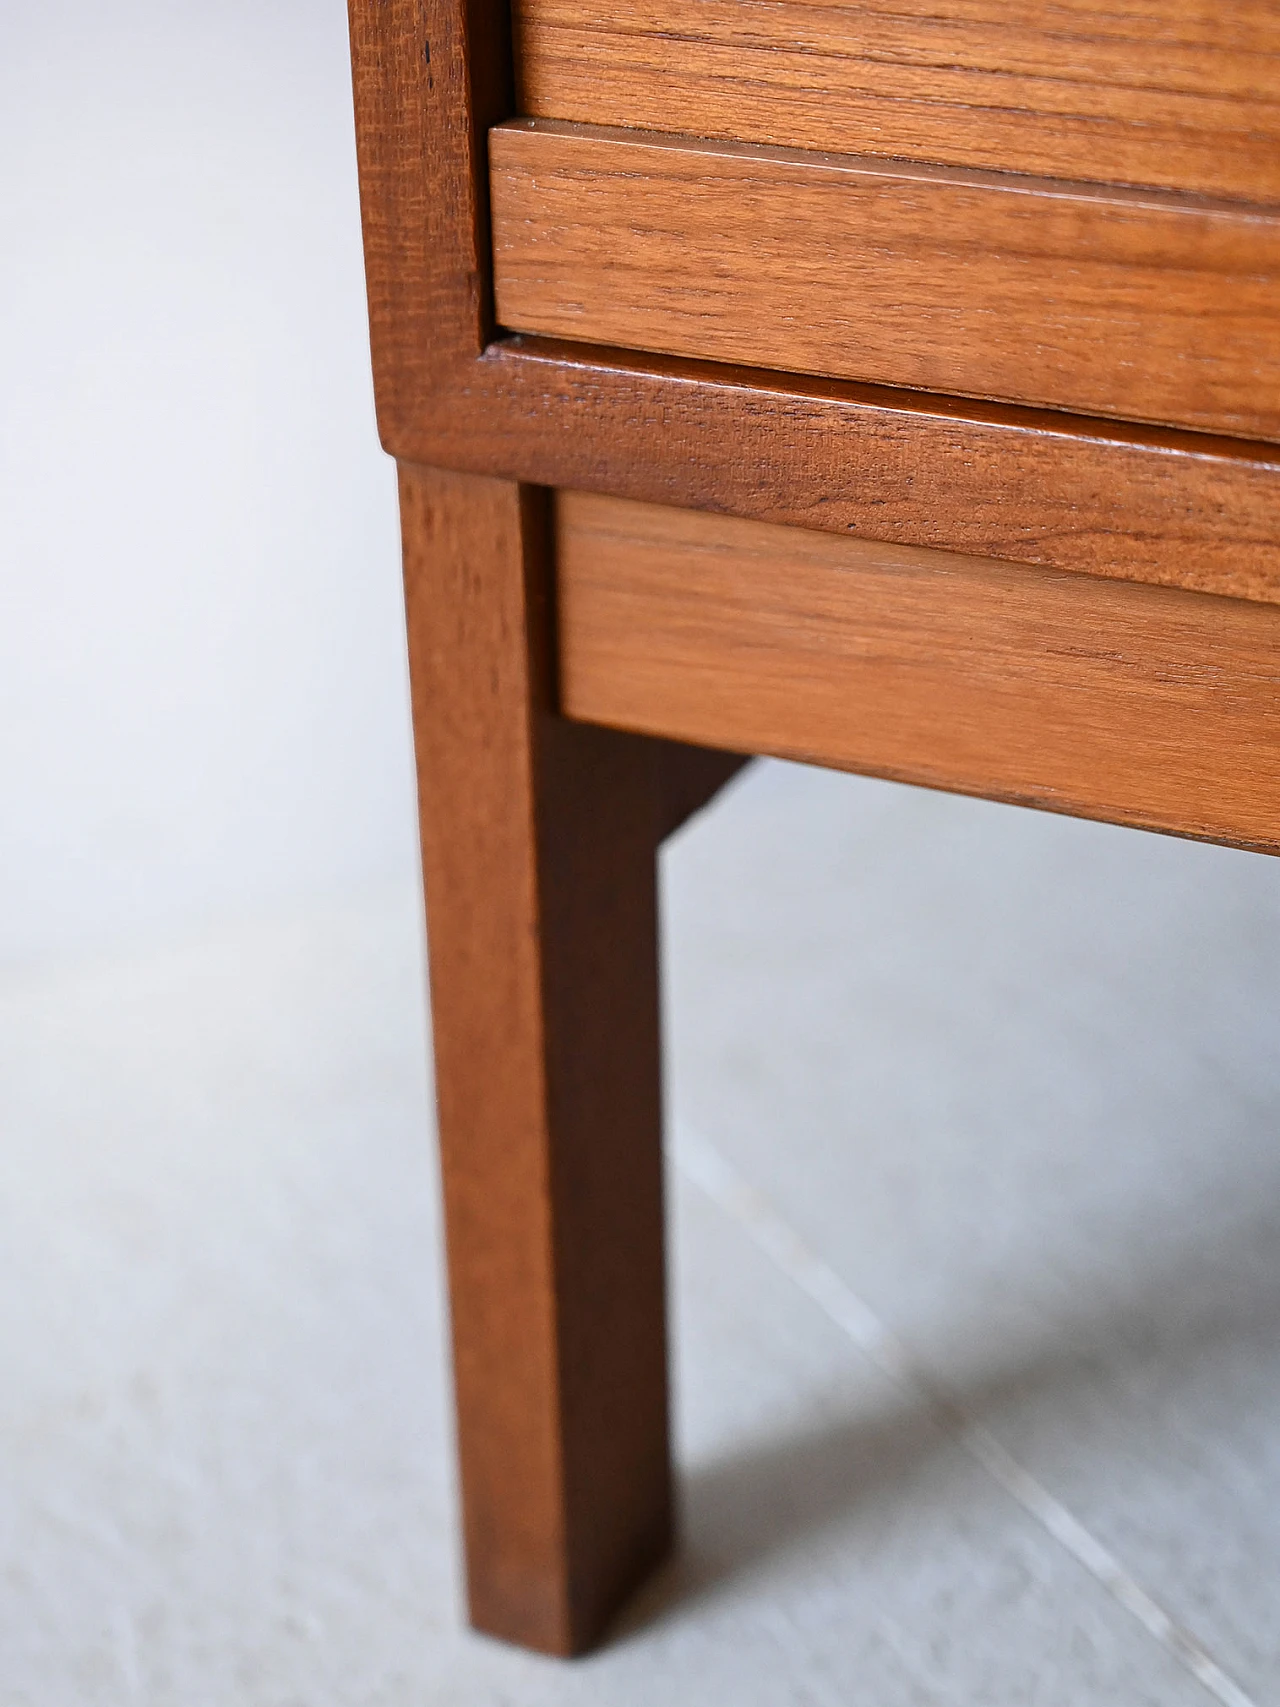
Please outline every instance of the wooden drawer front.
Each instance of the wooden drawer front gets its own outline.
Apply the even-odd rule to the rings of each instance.
[[[1102,181],[1157,185],[1256,200],[1280,200],[1280,8],[1269,0],[974,0],[824,0],[651,0],[602,6],[590,0],[515,0],[521,109],[533,115],[799,147],[881,155]]]
[[[796,372],[1013,401],[1263,438],[1280,438],[1280,213],[1154,191],[1132,191],[663,137],[524,119],[497,127],[490,136],[497,315],[506,328]]]
[[[556,501],[558,647],[562,707],[574,718],[751,753],[770,753],[1085,815],[1280,851],[1280,608],[842,537],[598,496],[562,492]]]

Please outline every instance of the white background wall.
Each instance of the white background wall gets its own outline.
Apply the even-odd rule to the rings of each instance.
[[[0,50],[0,970],[81,957],[241,913],[405,875],[416,859],[392,465],[376,444],[369,375],[344,6],[340,0],[114,0],[6,8]]]

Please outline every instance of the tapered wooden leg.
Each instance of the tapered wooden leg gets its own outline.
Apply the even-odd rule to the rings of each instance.
[[[553,714],[546,494],[503,481],[401,466],[401,504],[452,1318],[458,1437],[471,1621],[484,1630],[558,1655],[588,1647],[621,1600],[667,1550],[672,1532],[666,1374],[655,887],[656,746],[638,739],[565,722]]]

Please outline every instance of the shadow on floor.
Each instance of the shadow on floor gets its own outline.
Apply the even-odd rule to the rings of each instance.
[[[1280,1170],[1270,1190],[1255,1202],[1246,1227],[1219,1226],[1207,1237],[1154,1240],[1144,1265],[1132,1267],[1127,1298],[1086,1300],[1075,1320],[1059,1324],[1056,1339],[986,1366],[947,1386],[947,1395],[1002,1438],[1002,1421],[1052,1396],[1058,1415],[1125,1409],[1129,1445],[1145,1425],[1154,1431],[1178,1415],[1179,1399],[1193,1388],[1230,1408],[1233,1374],[1245,1369],[1280,1389]],[[759,1441],[722,1459],[680,1473],[681,1544],[678,1554],[627,1607],[612,1635],[617,1641],[714,1596],[725,1584],[792,1550],[811,1546],[873,1506],[882,1514],[950,1439],[923,1395],[899,1389],[900,1405],[885,1413],[829,1416],[797,1431]]]

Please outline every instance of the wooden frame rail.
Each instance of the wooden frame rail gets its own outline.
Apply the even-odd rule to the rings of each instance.
[[[642,733],[660,733],[1268,851],[1280,852],[1280,611],[1274,607],[1126,584],[585,494],[560,493],[555,501],[561,703],[573,718]]]

